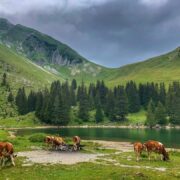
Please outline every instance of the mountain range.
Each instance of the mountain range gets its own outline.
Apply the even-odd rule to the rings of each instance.
[[[104,80],[106,84],[113,87],[115,85],[124,83],[128,81],[133,80],[139,83],[142,82],[162,82],[169,83],[173,81],[179,80],[180,74],[180,49],[179,47],[169,53],[140,62],[128,65],[118,68],[109,68],[93,63],[85,58],[67,45],[49,36],[31,28],[23,26],[19,24],[14,25],[6,19],[0,18],[0,73],[7,72],[11,82],[16,86],[24,85],[28,87],[40,87],[48,85],[54,80],[58,79],[63,80],[70,80],[75,79],[79,82],[84,81],[86,84],[98,80]]]

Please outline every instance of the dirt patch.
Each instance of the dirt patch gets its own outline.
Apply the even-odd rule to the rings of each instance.
[[[58,152],[41,150],[37,150],[35,151],[19,152],[18,155],[20,157],[25,157],[27,158],[24,163],[29,165],[29,164],[33,163],[37,163],[48,164],[48,163],[53,164],[74,164],[82,162],[87,162],[96,160],[99,156],[102,156],[102,154],[90,154],[78,152]]]
[[[133,151],[133,144],[129,142],[120,142],[106,141],[96,140],[92,140],[94,141],[90,141],[92,142],[100,144],[102,147],[102,148],[109,149],[113,149],[123,152],[129,152]]]

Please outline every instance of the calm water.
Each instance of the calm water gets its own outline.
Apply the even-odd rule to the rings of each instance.
[[[160,141],[168,147],[180,148],[180,129],[168,129],[170,130],[164,129],[131,129],[111,128],[70,128],[54,129],[50,128],[52,129],[23,129],[17,130],[17,135],[29,135],[35,133],[43,133],[54,134],[59,135],[65,137],[71,137],[75,135],[79,135],[82,139],[95,140],[100,140],[119,141],[127,141],[131,142],[140,141],[144,142],[145,141],[151,139]]]

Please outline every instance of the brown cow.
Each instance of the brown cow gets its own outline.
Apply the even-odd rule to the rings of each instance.
[[[16,157],[14,154],[14,149],[12,144],[8,142],[0,142],[0,159],[2,163],[2,167],[3,165],[4,167],[6,158],[11,161],[12,165],[15,166],[14,157]]]
[[[80,144],[81,140],[79,136],[74,136],[72,140],[73,140],[73,148],[76,152],[76,150],[80,150]]]
[[[62,145],[65,145],[64,139],[61,137],[54,137],[53,141],[52,139],[53,145],[54,146],[56,150]]]
[[[45,138],[45,142],[48,146],[49,148],[50,144],[52,147],[53,145],[54,136],[46,136]]]
[[[152,140],[150,140],[146,142],[145,141],[144,145],[148,153],[148,157],[150,161],[150,154],[153,152],[158,153],[162,155],[162,158],[161,159],[165,161],[168,160],[169,160],[169,155],[167,151],[165,149],[164,145],[160,142]]]
[[[136,155],[136,161],[139,161],[140,157],[141,154],[144,149],[144,147],[142,143],[141,142],[138,142],[134,143],[134,151]]]

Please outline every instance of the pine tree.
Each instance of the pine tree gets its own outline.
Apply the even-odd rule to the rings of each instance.
[[[96,123],[98,123],[102,121],[103,121],[103,113],[101,108],[100,105],[98,105],[96,111],[95,117],[96,121]]]
[[[73,79],[71,85],[72,89],[75,90],[77,89],[77,83],[75,79]]]
[[[16,98],[16,106],[17,104],[19,114],[23,115],[27,113],[28,111],[27,103],[27,99],[24,87],[22,88],[23,89],[19,88]]]
[[[156,122],[161,125],[163,125],[167,124],[166,111],[162,103],[160,102],[159,101],[156,109],[155,112],[155,122]]]
[[[128,99],[128,111],[132,113],[138,112],[140,109],[140,102],[139,95],[136,85],[133,81],[129,81],[131,82],[127,83],[126,87],[126,91]]]
[[[119,86],[117,95],[116,100],[115,106],[116,118],[122,121],[126,120],[126,116],[128,115],[128,102],[127,98],[126,93],[123,86]]]
[[[115,121],[115,101],[113,92],[110,90],[108,93],[107,97],[107,101],[105,109],[105,110],[106,117],[107,115],[110,120],[111,121]]]
[[[28,96],[27,105],[28,103],[28,112],[30,112],[35,111],[36,105],[36,95],[32,90]]]
[[[164,83],[160,83],[160,88],[159,92],[160,90],[159,95],[159,101],[164,105],[165,105],[166,99],[166,92]]]
[[[12,103],[14,101],[14,97],[11,91],[10,92],[7,99],[8,101],[8,102]]]
[[[156,123],[155,117],[155,113],[154,115],[155,111],[155,106],[153,101],[151,100],[153,99],[151,99],[148,105],[147,112],[146,120],[146,124],[150,126],[152,128],[155,124],[156,126],[157,121]]]
[[[4,73],[2,79],[2,83],[1,84],[2,86],[6,86],[7,84],[7,77],[6,73]]]
[[[89,115],[89,111],[88,98],[87,91],[85,87],[83,81],[82,84],[79,90],[80,93],[79,98],[79,110],[78,114],[79,118],[80,118],[85,121],[88,121]]]

